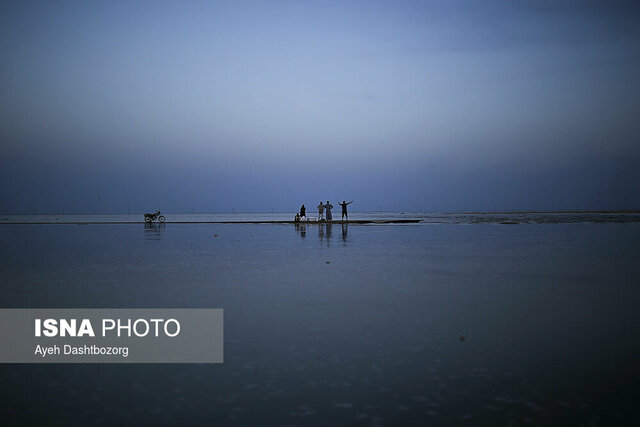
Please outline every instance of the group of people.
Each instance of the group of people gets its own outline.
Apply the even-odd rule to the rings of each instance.
[[[334,206],[327,200],[326,205],[321,201],[317,207],[318,211],[318,221],[325,221],[325,211],[326,213],[326,221],[332,221],[332,214],[331,210]],[[342,220],[348,219],[347,205],[353,203],[353,201],[347,202],[344,199],[342,203],[338,202],[338,203],[342,208]],[[300,212],[296,214],[295,222],[306,220],[306,208],[304,204],[300,207]]]

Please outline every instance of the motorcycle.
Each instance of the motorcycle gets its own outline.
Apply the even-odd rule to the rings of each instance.
[[[144,219],[146,223],[150,223],[157,219],[160,223],[164,223],[165,221],[165,216],[161,215],[161,213],[159,210],[154,213],[145,213],[144,215]]]

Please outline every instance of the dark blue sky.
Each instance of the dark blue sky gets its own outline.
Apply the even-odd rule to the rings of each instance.
[[[546,1],[393,2],[295,1],[175,2],[15,2],[0,4],[0,138],[0,212],[141,212],[158,208],[170,212],[211,211],[293,211],[303,202],[313,206],[321,200],[354,199],[353,210],[619,209],[640,207],[640,13],[636,2]]]

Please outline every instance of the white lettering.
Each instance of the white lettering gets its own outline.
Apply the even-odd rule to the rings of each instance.
[[[146,336],[149,332],[149,325],[147,321],[143,319],[137,319],[134,323],[134,332],[138,337],[142,337]],[[144,333],[139,333],[138,330],[137,325],[141,324],[140,323],[144,324],[145,328]],[[157,337],[157,332],[156,335]]]
[[[55,319],[45,319],[43,322],[42,319],[35,319],[35,336],[40,338],[43,334],[47,337],[54,337],[59,336],[64,337],[68,336],[70,337],[95,336],[92,326],[89,319],[82,319],[79,328],[77,328],[77,319],[60,319],[59,322]]]
[[[44,335],[48,337],[52,337],[57,335],[58,331],[57,325],[57,321],[54,319],[47,319],[43,322],[44,330]]]
[[[79,331],[77,336],[81,336],[88,335],[92,337],[95,337],[95,335],[89,319],[83,319],[81,323]]]
[[[76,336],[76,319],[72,319],[69,321],[65,319],[60,319],[60,336],[65,337],[63,336],[67,336],[67,332],[70,336]]]
[[[106,336],[106,331],[115,329],[115,325],[116,325],[115,321],[112,319],[103,319],[102,324],[102,335],[103,337]],[[108,322],[110,326],[106,327]]]
[[[43,358],[44,358],[48,355],[59,355],[60,353],[60,347],[56,345],[50,346],[45,346],[37,345],[35,349],[34,354],[39,355]]]
[[[178,335],[180,332],[180,323],[175,319],[170,319],[165,322],[164,329],[165,334],[170,337],[174,337]],[[176,328],[175,333],[171,334],[169,331],[169,325],[170,323],[174,323]]]

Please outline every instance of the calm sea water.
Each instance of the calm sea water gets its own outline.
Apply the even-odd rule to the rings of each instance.
[[[507,225],[491,224],[342,225],[230,224],[88,224],[84,225],[0,224],[0,300],[2,307],[208,307],[225,309],[225,364],[219,365],[0,365],[1,415],[6,422],[195,423],[223,425],[339,425],[510,424],[633,424],[640,421],[635,403],[639,391],[640,310],[640,222],[602,223],[588,222]]]

